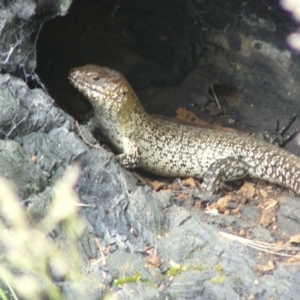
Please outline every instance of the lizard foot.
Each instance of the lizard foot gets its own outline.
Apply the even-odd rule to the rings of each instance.
[[[290,133],[288,135],[284,136],[286,132],[291,126],[294,122],[298,115],[294,114],[293,114],[288,121],[280,130],[279,125],[280,124],[278,120],[275,122],[275,126],[273,131],[266,130],[257,132],[250,135],[257,138],[262,139],[274,145],[276,145],[280,147],[284,147],[286,143],[290,141],[295,135],[300,130],[298,129],[294,130]]]

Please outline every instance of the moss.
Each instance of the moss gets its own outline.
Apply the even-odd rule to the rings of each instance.
[[[224,272],[224,271],[223,267],[219,264],[215,266],[212,268],[212,269],[217,271],[218,273],[223,274]]]
[[[167,270],[166,275],[166,277],[175,277],[184,272],[190,270],[192,270],[200,272],[207,270],[214,270],[218,272],[219,274],[211,279],[212,282],[216,284],[221,284],[225,282],[226,278],[226,276],[222,276],[223,273],[224,275],[224,270],[222,266],[219,264],[216,265],[212,267],[202,267],[204,266],[200,264],[196,265],[185,265],[181,267],[178,263],[178,265],[173,266]]]
[[[113,286],[115,287],[129,283],[137,283],[135,282],[140,281],[144,283],[148,283],[151,282],[147,279],[143,278],[141,274],[139,273],[134,274],[136,275],[121,278],[114,281]]]
[[[225,276],[218,276],[220,275],[217,276],[212,278],[211,281],[212,283],[217,284],[222,284],[226,281],[227,277]]]
[[[169,277],[174,277],[182,273],[183,271],[183,269],[179,266],[180,267],[176,266],[172,266],[174,267],[169,268],[166,273],[166,276]]]
[[[166,275],[168,277],[174,277],[186,271],[191,270],[198,271],[200,272],[204,270],[204,268],[203,266],[199,264],[200,265],[185,265],[181,267],[180,265],[173,266],[167,270]]]
[[[211,279],[211,282],[215,284],[222,284],[226,281],[227,277],[222,274],[224,274],[224,270],[222,266],[219,264],[215,266],[212,269],[217,271],[219,274]]]

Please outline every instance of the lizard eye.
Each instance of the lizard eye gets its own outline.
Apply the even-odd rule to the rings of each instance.
[[[96,76],[95,76],[91,78],[95,81],[99,81],[100,79],[100,77]]]

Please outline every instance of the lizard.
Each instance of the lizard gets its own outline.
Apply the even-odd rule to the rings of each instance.
[[[244,136],[229,132],[191,126],[168,121],[149,115],[145,110],[131,86],[121,73],[105,67],[90,64],[74,68],[69,72],[69,80],[89,101],[93,107],[95,116],[92,122],[112,144],[119,153],[116,158],[119,163],[128,170],[139,167],[154,174],[171,177],[191,177],[202,179],[203,201],[210,201],[217,190],[221,181],[230,181],[242,178],[246,176],[261,179],[284,186],[300,195],[300,158],[279,147],[254,136]]]

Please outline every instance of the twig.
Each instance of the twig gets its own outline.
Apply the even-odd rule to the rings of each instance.
[[[228,233],[222,232],[220,232],[221,235],[232,240],[234,240],[238,241],[243,244],[258,250],[262,251],[281,256],[290,257],[294,257],[298,255],[291,255],[277,252],[269,250],[267,249],[271,249],[281,251],[300,251],[300,247],[290,247],[278,246],[273,244],[257,241],[248,240],[248,239],[236,236]]]
[[[221,106],[215,92],[213,88],[213,82],[211,82],[210,88],[211,88],[213,95],[215,101],[219,109],[221,110]]]
[[[95,238],[95,241],[97,245],[101,255],[101,257],[99,260],[98,258],[96,262],[94,262],[94,264],[97,263],[101,263],[102,261],[103,265],[106,265],[106,257],[101,245],[99,239],[97,238]]]
[[[95,145],[87,141],[82,133],[80,126],[78,122],[79,121],[76,121],[76,125],[78,129],[79,133],[79,134],[84,142],[91,147],[94,147],[98,149],[102,149],[101,146]]]
[[[136,179],[136,180],[140,181],[143,185],[147,185],[151,187],[152,187],[151,184],[149,184],[148,180],[144,178],[140,175],[137,173],[133,171],[132,174]]]

